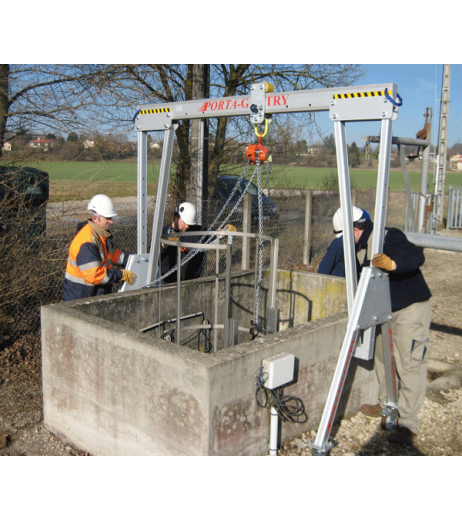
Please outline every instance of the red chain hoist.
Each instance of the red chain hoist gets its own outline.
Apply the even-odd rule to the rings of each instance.
[[[262,145],[261,140],[268,132],[268,121],[265,117],[265,129],[263,133],[258,133],[257,129],[257,125],[255,125],[255,132],[258,137],[258,144],[254,145],[248,145],[246,152],[246,162],[250,162],[250,164],[256,164],[256,160],[258,155],[259,162],[262,163],[267,160],[269,152],[267,148]]]

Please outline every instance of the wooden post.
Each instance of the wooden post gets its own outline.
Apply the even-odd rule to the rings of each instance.
[[[304,244],[303,259],[303,263],[308,266],[310,263],[311,239],[311,232],[312,210],[312,192],[308,191],[306,195],[305,220]]]

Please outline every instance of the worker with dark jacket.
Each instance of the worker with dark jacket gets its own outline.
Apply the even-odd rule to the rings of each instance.
[[[392,320],[391,325],[396,372],[398,383],[398,409],[399,415],[397,427],[390,434],[390,441],[402,443],[411,443],[419,429],[421,421],[418,415],[426,393],[429,334],[431,318],[430,290],[420,270],[425,260],[423,249],[410,242],[401,230],[394,228],[386,228],[383,248],[383,252],[373,256],[372,265],[388,272],[392,312]],[[361,407],[361,411],[368,416],[379,416],[387,397],[383,352],[381,345],[381,339],[377,339],[374,359],[376,372],[379,383],[379,403],[375,405],[365,404]]]
[[[374,255],[373,260],[368,260],[368,244],[374,224],[368,218],[364,223],[354,224],[354,236],[357,258],[362,256],[359,271],[365,266],[372,265],[388,273],[392,314],[391,326],[394,358],[396,366],[396,375],[398,382],[398,408],[399,416],[397,424],[388,437],[392,442],[411,443],[419,429],[421,422],[418,415],[425,397],[427,378],[427,366],[431,309],[430,299],[431,293],[420,269],[425,260],[423,249],[410,242],[402,231],[396,228],[385,228],[383,247],[383,251]],[[376,340],[374,361],[375,369],[379,384],[379,393],[377,405],[364,404],[360,411],[369,416],[378,417],[387,399],[387,393],[381,333]]]
[[[340,207],[335,213],[333,217],[333,229],[336,237],[329,246],[323,258],[318,267],[318,273],[327,275],[331,275],[341,277],[345,277],[345,267],[343,241],[343,230],[341,210]],[[356,243],[356,252],[363,248],[362,242],[367,243],[367,239],[372,231],[372,225],[369,214],[365,211],[355,206],[352,207],[353,217],[353,227],[356,241],[357,230],[364,230],[367,226],[368,230],[361,234],[365,236],[360,243]],[[360,270],[360,265],[357,258],[357,274]]]
[[[135,277],[132,272],[114,267],[115,263],[123,267],[127,260],[128,255],[118,250],[114,250],[111,240],[112,235],[109,230],[117,213],[111,200],[107,195],[99,194],[93,197],[88,205],[91,215],[87,222],[78,225],[78,231],[70,246],[63,288],[63,300],[67,301],[91,297],[96,295],[110,293],[115,282],[124,281],[132,285]]]
[[[172,223],[163,227],[162,232],[162,237],[165,237],[172,233],[185,232],[203,231],[202,226],[198,225],[196,219],[196,207],[191,203],[187,202],[183,202],[175,208]],[[197,253],[181,265],[181,280],[189,280],[201,277],[205,255],[204,251]],[[177,264],[177,248],[166,244],[162,242],[161,249],[161,276],[165,275],[173,269]],[[198,235],[184,236],[182,240],[189,243],[199,243],[203,234],[198,233]],[[177,282],[177,275],[176,270],[163,279],[164,283]],[[181,253],[181,262],[190,253],[190,249],[183,247]],[[174,236],[170,239],[177,240],[179,236]]]

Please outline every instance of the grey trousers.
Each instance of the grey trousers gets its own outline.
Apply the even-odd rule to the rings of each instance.
[[[430,300],[414,304],[394,313],[391,326],[392,330],[393,349],[395,358],[398,383],[398,397],[399,425],[405,427],[417,434],[421,421],[418,414],[425,397],[427,381],[427,366],[429,339],[429,333],[431,318],[431,307]],[[376,373],[379,383],[379,402],[383,405],[387,398],[383,351],[381,333],[377,337],[374,361]]]

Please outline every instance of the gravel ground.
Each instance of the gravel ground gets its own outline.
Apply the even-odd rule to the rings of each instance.
[[[361,412],[350,418],[342,419],[331,433],[337,444],[331,451],[331,456],[356,455],[462,455],[462,438],[460,431],[462,420],[462,357],[460,351],[462,331],[460,312],[462,301],[462,253],[425,250],[426,260],[423,272],[433,294],[433,317],[432,321],[428,392],[421,411],[422,425],[413,446],[403,446],[388,441],[388,431],[381,430],[379,420],[365,417]],[[26,337],[0,352],[0,456],[37,455],[74,456],[89,455],[63,443],[43,427],[40,338]],[[316,437],[314,430],[284,444],[279,451],[280,456],[312,455],[308,443]]]

